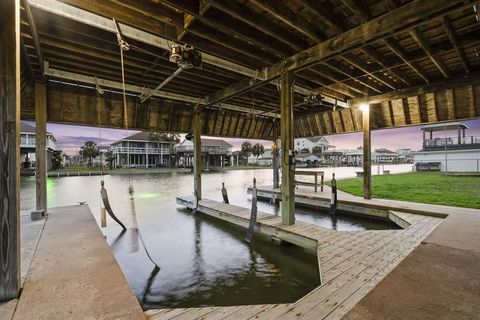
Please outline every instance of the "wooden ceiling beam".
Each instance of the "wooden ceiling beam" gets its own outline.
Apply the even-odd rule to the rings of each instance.
[[[42,37],[41,42],[45,47],[43,51],[50,54],[53,50],[48,50],[49,47],[55,50],[62,51],[73,54],[79,54],[91,59],[86,61],[87,63],[97,58],[118,64],[119,68],[120,61],[118,52],[109,50],[107,46],[95,47],[96,44],[91,42],[89,45],[79,41],[73,42],[60,39],[50,34],[39,33]],[[190,80],[207,81],[210,83],[216,83],[219,85],[229,83],[228,79],[221,80],[221,75],[208,71],[203,70],[194,74],[187,70],[180,74],[179,78],[185,77],[185,80]],[[131,66],[143,69],[148,70],[148,66],[153,64],[150,60],[144,60],[133,55],[129,55],[125,62],[126,67]],[[157,69],[153,68],[150,72],[164,76],[169,75],[176,70],[175,66],[163,63],[159,64]]]
[[[104,30],[114,33],[116,32],[115,27],[110,19],[77,7],[72,6],[57,0],[27,0],[29,4],[41,10],[45,11]],[[256,77],[260,80],[263,80],[263,73],[258,71],[208,53],[202,52],[203,63],[208,64],[250,77]],[[157,47],[168,51],[172,42],[157,35],[146,32],[125,24],[119,23],[123,34],[127,37],[149,45]],[[309,90],[294,85],[294,91],[306,94]],[[177,2],[187,4],[190,2],[182,1]]]
[[[324,36],[319,33],[319,31],[315,30],[312,25],[306,22],[283,4],[281,1],[273,0],[250,0],[250,2],[259,8],[267,12],[283,23],[303,34],[308,37],[313,41],[311,42],[317,43],[323,40]]]
[[[266,22],[258,17],[254,15],[249,11],[246,11],[244,7],[239,6],[239,5],[232,1],[227,4],[222,1],[213,0],[209,3],[215,8],[248,25],[259,30],[269,36],[282,42],[287,45],[296,50],[303,50],[306,46],[291,37],[282,30],[278,29],[271,24]]]
[[[329,10],[324,7],[324,5],[315,0],[301,0],[305,7],[318,17],[324,22],[331,28],[333,29],[334,33],[340,33],[344,31],[345,27],[341,24],[337,18],[333,16]]]
[[[406,64],[413,70],[426,82],[430,82],[428,75],[425,70],[419,66],[416,62],[412,62],[409,58],[407,52],[392,38],[385,38],[387,39],[383,39],[383,41],[387,46],[393,52],[404,61],[405,65]]]
[[[440,71],[442,73],[444,77],[448,79],[450,77],[449,73],[447,69],[441,60],[433,55],[431,47],[423,33],[418,27],[411,29],[409,33],[424,51],[430,59]]]
[[[378,95],[353,99],[349,101],[350,106],[356,106],[364,103],[377,104],[386,101],[401,99],[448,89],[460,88],[469,85],[475,85],[480,83],[480,72],[472,73],[467,76],[463,76],[435,82],[433,82],[427,85],[416,86],[402,89]]]
[[[364,78],[364,74],[359,74],[342,63],[333,59],[328,62],[322,63],[322,65],[325,65],[338,72],[344,75],[349,79],[344,80],[346,81],[351,79],[355,81],[377,93],[381,93],[382,91],[378,84],[361,78]]]
[[[294,71],[304,69],[316,64],[321,61],[353,50],[405,31],[410,28],[424,24],[434,19],[465,8],[470,6],[462,0],[416,0],[408,3],[400,7],[361,25],[322,42],[308,49],[298,53],[280,62],[262,70],[264,81],[270,81],[276,79],[285,71]],[[215,93],[205,97],[207,104],[213,103],[224,100],[251,89],[250,79],[243,79]]]
[[[183,15],[172,10],[167,10],[157,5],[153,5],[149,3],[149,1],[122,0],[104,0],[102,1],[98,1],[104,3],[106,7],[111,7],[111,3],[115,4],[126,9],[130,13],[135,12],[140,15],[144,17],[144,19],[150,19],[179,27],[181,27],[185,24]],[[69,0],[61,0],[68,3]]]
[[[395,90],[397,86],[393,81],[381,73],[374,73],[378,70],[375,70],[365,62],[358,57],[359,56],[352,54],[354,53],[347,53],[342,56],[343,59],[347,61],[354,66],[362,71],[369,76],[382,83],[388,87]]]
[[[30,6],[27,0],[24,0],[23,3],[28,24],[30,28],[34,45],[37,58],[39,63],[40,71],[41,75],[40,76],[42,79],[44,75],[44,61],[43,56],[38,38],[38,34],[35,20],[34,19],[31,11]]]
[[[375,49],[371,46],[367,46],[361,49],[363,51],[378,64],[385,69],[387,69],[398,78],[406,84],[406,85],[411,86],[411,83],[403,73],[399,72],[394,69],[396,66],[390,62],[382,55]]]
[[[358,0],[341,0],[342,3],[356,15],[359,17],[361,22],[363,23],[369,20],[369,16],[370,16],[366,9],[360,4],[359,4]]]
[[[75,83],[81,83],[93,85],[93,86],[97,83],[104,88],[109,88],[119,90],[119,93],[122,89],[122,83],[120,82],[97,78],[96,81],[94,77],[82,75],[52,68],[45,68],[45,74],[55,79],[58,79]],[[169,92],[157,91],[154,96],[161,98],[186,102],[191,103],[192,106],[197,103],[204,104],[204,100],[200,98],[186,95],[177,94]],[[247,113],[253,112],[248,108],[241,107],[227,103],[221,103],[221,108]],[[127,84],[126,87],[127,92],[139,93],[143,93],[143,87]],[[263,116],[270,117],[279,117],[274,113],[265,113],[258,111],[254,111],[254,114],[258,114],[262,113]]]
[[[461,62],[466,74],[470,73],[470,66],[467,58],[464,51],[460,46],[448,16],[444,16],[442,21],[443,25],[443,27],[445,30],[449,39],[459,58]]]
[[[57,0],[27,0],[30,5],[45,11],[73,20],[93,26],[100,29],[115,33],[116,29],[111,19],[100,16],[87,10],[75,7]],[[133,39],[168,51],[172,42],[159,36],[163,32],[157,32],[153,34],[119,22],[121,30],[125,37]],[[219,57],[203,52],[202,57],[204,63],[210,64],[251,77],[255,76],[258,71]],[[94,1],[80,1],[79,6],[83,3],[97,3]],[[131,25],[138,25],[133,20]]]
[[[187,33],[190,27],[194,22],[196,20],[200,17],[201,17],[208,11],[211,6],[210,1],[208,0],[199,0],[198,3],[199,8],[198,9],[198,16],[185,12],[184,17],[183,30],[180,31],[178,35],[177,40],[181,41]]]

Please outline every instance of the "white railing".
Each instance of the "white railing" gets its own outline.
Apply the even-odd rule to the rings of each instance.
[[[439,148],[447,146],[447,148],[451,146],[454,147],[467,147],[473,145],[480,145],[480,136],[469,136],[465,137],[460,137],[460,139],[457,137],[439,137],[432,139],[424,139],[424,147],[429,148]]]
[[[36,143],[35,138],[34,136],[30,137],[21,137],[20,142],[20,147],[23,148],[34,148],[36,147]],[[50,139],[47,139],[46,147],[49,149],[56,151],[62,151],[64,147],[60,144]]]
[[[141,154],[170,154],[170,149],[168,148],[150,148],[130,147],[113,147],[112,150],[113,153],[120,153]]]
[[[201,148],[201,152],[203,153],[216,154],[227,155],[231,155],[232,151],[228,147],[224,147],[202,146]],[[192,146],[182,146],[176,148],[176,151],[180,153],[193,153],[194,151],[194,147]]]
[[[30,138],[31,137],[27,138],[21,138],[20,141],[20,147],[35,147],[35,139],[34,137]]]

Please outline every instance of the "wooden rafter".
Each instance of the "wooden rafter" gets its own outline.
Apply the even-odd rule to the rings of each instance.
[[[417,27],[410,30],[410,34],[419,45],[425,52],[430,59],[436,66],[438,68],[445,78],[449,78],[450,76],[448,71],[443,62],[437,57],[433,55],[431,47],[428,41],[425,37],[422,31]]]
[[[425,70],[419,66],[416,62],[412,62],[409,58],[406,51],[392,38],[383,39],[384,42],[389,48],[392,51],[399,57],[427,83],[430,81],[428,75]]]
[[[392,100],[401,99],[428,93],[438,91],[471,85],[480,83],[480,72],[478,73],[472,73],[467,76],[463,76],[435,82],[430,83],[428,86],[417,86],[403,89],[378,95],[375,95],[363,98],[359,98],[350,100],[350,105],[355,106],[365,102],[372,104],[380,103],[384,101],[388,101]]]
[[[34,20],[30,7],[30,6],[27,0],[24,0],[23,3],[27,19],[32,35],[33,42],[35,47],[35,50],[39,64],[40,71],[41,75],[42,78],[44,74],[44,61],[42,52],[38,38],[38,34],[37,30],[36,23]]]
[[[461,62],[464,69],[467,74],[470,73],[470,66],[464,51],[459,45],[454,31],[449,18],[447,17],[449,16],[444,16],[442,22],[445,30],[451,43],[457,54]]]
[[[457,11],[467,6],[464,1],[458,0],[438,0],[434,2],[427,0],[418,0],[406,4],[383,15],[334,37],[324,41],[308,49],[286,59],[281,62],[264,69],[264,80],[270,81],[279,77],[282,72],[300,70],[316,64],[321,61],[363,45],[367,45],[397,33],[403,32],[408,28],[414,27],[428,22],[435,18],[441,17],[453,11]],[[251,88],[250,79],[244,79],[234,84],[206,97],[207,104],[217,102],[234,96]]]
[[[347,7],[356,15],[359,17],[361,22],[365,22],[369,20],[369,14],[365,8],[360,4],[358,0],[341,0],[342,3]]]
[[[300,18],[292,11],[283,5],[282,1],[272,0],[251,0],[252,3],[263,10],[267,12],[285,24],[294,29],[298,31],[308,37],[315,42],[319,42],[323,40],[324,36],[320,35],[318,30],[315,30],[312,25],[306,22]]]

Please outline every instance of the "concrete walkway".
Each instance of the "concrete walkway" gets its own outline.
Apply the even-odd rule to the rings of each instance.
[[[14,310],[13,319],[144,319],[143,312],[107,244],[87,205],[51,208],[44,226],[25,281],[22,293]],[[16,304],[13,300],[10,305]]]
[[[408,319],[431,320],[446,319],[480,319],[480,210],[474,209],[415,203],[402,201],[379,199],[367,200],[339,191],[339,200],[345,204],[359,204],[375,208],[392,207],[398,210],[446,217],[440,225],[367,295],[346,314],[343,319],[350,320],[385,319],[399,320]],[[315,193],[306,189],[296,189],[296,202],[315,202],[319,203],[329,201],[330,190],[327,186],[323,193]],[[258,187],[262,190],[272,192],[272,187]]]
[[[416,249],[344,317],[349,320],[382,319],[420,319],[424,320],[453,319],[480,319],[480,210],[466,210],[458,208],[450,208],[450,214]]]

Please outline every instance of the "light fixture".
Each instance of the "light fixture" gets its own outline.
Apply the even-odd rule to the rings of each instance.
[[[361,111],[364,112],[368,112],[369,110],[369,104],[367,103],[361,103],[360,106],[359,105]]]

